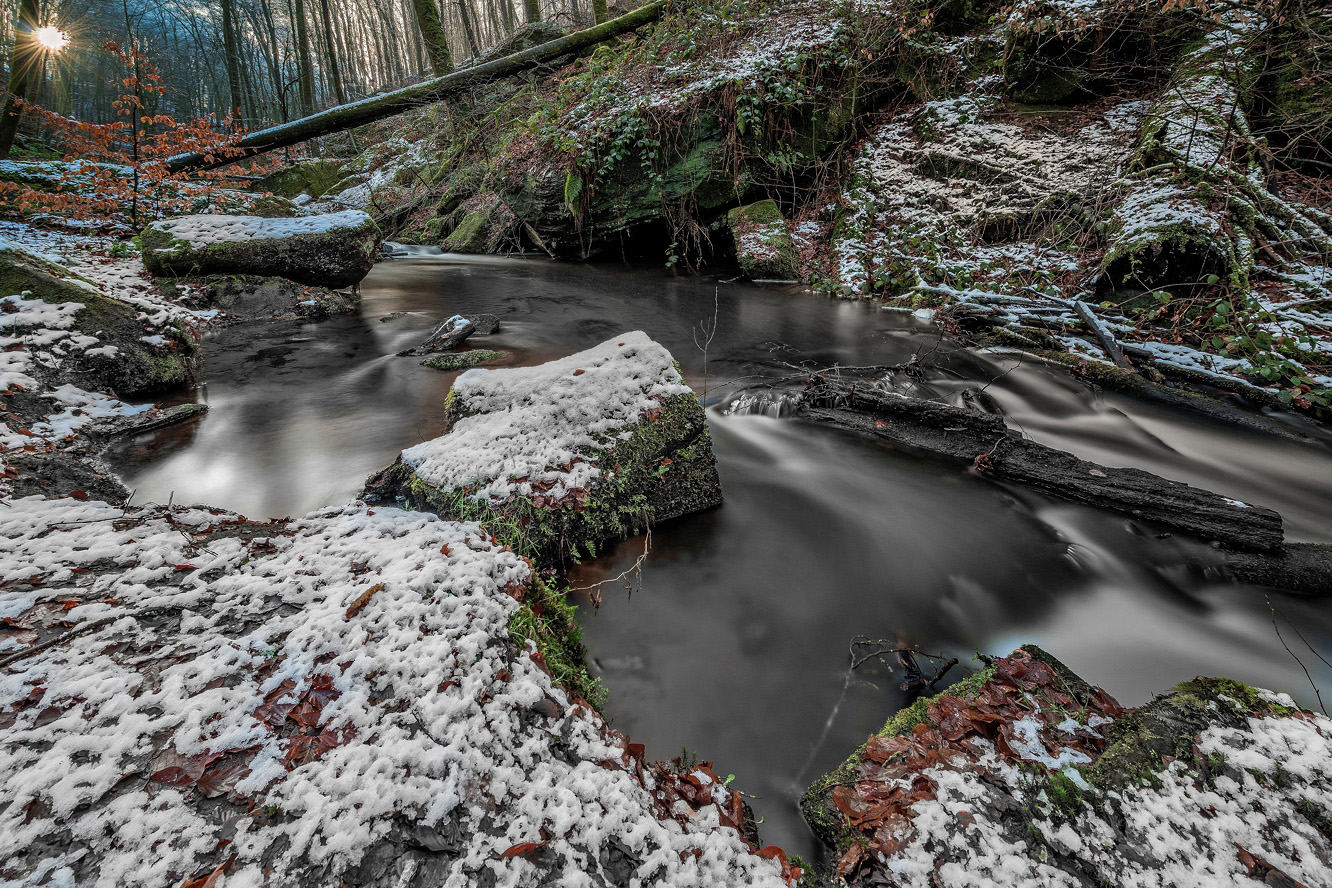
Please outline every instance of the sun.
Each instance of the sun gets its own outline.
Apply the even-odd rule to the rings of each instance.
[[[35,30],[34,35],[36,40],[40,47],[49,52],[58,52],[62,50],[69,44],[70,40],[67,34],[55,26],[46,26]]]

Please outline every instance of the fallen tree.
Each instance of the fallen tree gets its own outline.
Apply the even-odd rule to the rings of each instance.
[[[663,14],[667,0],[657,0],[623,16],[532,48],[381,95],[334,107],[300,119],[248,134],[236,142],[216,152],[182,154],[167,160],[167,173],[177,174],[218,168],[263,153],[377,121],[428,104],[441,101],[483,83],[513,75],[566,55],[578,52],[653,22]]]
[[[1273,551],[1282,549],[1283,537],[1281,517],[1272,510],[1238,501],[1137,469],[1101,466],[1023,437],[1010,430],[1001,416],[878,390],[870,384],[820,377],[813,378],[802,396],[800,416],[913,447],[948,458],[968,461],[978,473],[1000,480],[1019,483],[1052,496],[1116,511],[1239,550]]]

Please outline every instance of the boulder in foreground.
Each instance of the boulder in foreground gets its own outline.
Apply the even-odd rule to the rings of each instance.
[[[908,886],[1058,886],[1113,885],[1176,886],[1323,885],[1332,869],[1332,720],[1298,709],[1292,699],[1221,678],[1200,678],[1180,684],[1141,708],[1126,709],[1037,647],[1024,647],[932,698],[923,699],[901,712],[835,771],[814,784],[802,799],[802,810],[815,831],[840,853],[836,874],[853,884]]]
[[[705,418],[695,394],[685,385],[668,351],[641,332],[630,332],[575,355],[535,367],[468,371],[458,378],[445,403],[449,428],[445,435],[403,451],[397,463],[370,479],[363,495],[368,501],[400,501],[447,517],[478,521],[521,553],[548,562],[645,529],[650,524],[720,504],[722,494]]]
[[[400,885],[747,885],[782,888],[796,877],[775,848],[759,852],[743,836],[744,803],[710,768],[655,765],[590,707],[555,684],[537,650],[513,644],[510,627],[540,583],[530,565],[474,527],[423,514],[357,504],[263,525],[217,510],[158,507],[125,510],[101,502],[33,497],[11,500],[0,516],[0,672],[0,880],[3,884],[336,886],[384,888]]]
[[[16,384],[33,390],[40,380],[53,388],[70,383],[89,390],[105,390],[126,397],[166,390],[189,383],[197,369],[197,344],[179,318],[107,295],[98,286],[49,257],[40,256],[10,241],[0,241],[0,391]]]
[[[152,223],[142,234],[143,260],[149,271],[161,276],[224,274],[244,274],[283,277],[299,283],[338,289],[358,284],[372,268],[381,233],[372,218],[360,210],[351,211],[296,218],[263,218],[251,216],[199,215]]]

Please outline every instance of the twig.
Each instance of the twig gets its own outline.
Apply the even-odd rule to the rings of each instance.
[[[1079,316],[1087,325],[1099,341],[1102,347],[1117,366],[1124,369],[1133,370],[1133,366],[1124,355],[1110,331],[1083,300],[1074,300],[1074,309]]]
[[[1321,711],[1326,716],[1328,713],[1323,701],[1320,690],[1308,669],[1300,658],[1294,653],[1286,642],[1280,631],[1276,618],[1278,611],[1272,603],[1269,596],[1264,595],[1270,610],[1273,614],[1272,623],[1274,630],[1285,651],[1292,656],[1301,668],[1315,693]],[[1315,656],[1323,658],[1314,651]],[[1324,664],[1328,661],[1323,660]],[[1306,646],[1309,646],[1306,640]]]
[[[601,603],[601,599],[599,590],[602,585],[624,580],[634,573],[638,573],[638,580],[641,585],[641,569],[650,553],[651,543],[651,525],[648,526],[645,534],[643,551],[629,567],[616,576],[585,586],[568,588],[567,592],[593,591],[591,598],[594,606],[599,607]],[[630,588],[630,597],[632,594],[632,584],[626,583]]]

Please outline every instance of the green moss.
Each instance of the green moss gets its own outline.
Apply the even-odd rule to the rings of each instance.
[[[691,393],[664,399],[656,422],[642,420],[629,429],[630,437],[586,458],[601,468],[601,476],[584,504],[567,503],[554,508],[534,505],[529,498],[517,497],[496,508],[472,497],[466,489],[439,490],[417,477],[405,466],[394,467],[399,476],[393,487],[400,489],[413,507],[436,512],[443,517],[476,521],[515,551],[541,564],[558,564],[575,557],[578,551],[641,532],[662,514],[681,514],[662,499],[668,486],[665,476],[672,472],[669,485],[686,487],[671,497],[696,495],[702,506],[712,505],[715,493],[705,489],[716,477],[695,477],[690,460],[674,461],[674,455],[691,444],[698,445],[707,428],[696,398]],[[456,396],[448,398],[445,407],[450,424],[463,416]],[[661,463],[668,456],[673,463]]]
[[[466,214],[461,222],[443,242],[442,247],[447,252],[474,254],[484,252],[488,238],[488,225],[492,213],[487,210],[480,210]]]
[[[87,280],[63,267],[20,249],[2,249],[0,253],[0,295],[13,295],[27,291],[48,304],[78,303],[84,306],[74,317],[73,329],[117,348],[115,356],[76,354],[67,358],[58,372],[59,382],[68,381],[90,390],[109,390],[122,397],[165,390],[188,383],[196,369],[197,345],[178,322],[157,331],[168,340],[165,350],[143,343],[145,330],[136,307],[101,295]]]
[[[1195,761],[1194,740],[1199,733],[1214,725],[1241,726],[1252,713],[1286,715],[1290,710],[1263,701],[1255,688],[1226,678],[1196,678],[1179,684],[1147,705],[1131,711],[1108,728],[1108,745],[1097,761],[1080,769],[1086,780],[1099,790],[1116,790],[1141,785],[1156,787],[1161,783],[1159,775],[1167,759],[1179,759],[1205,770],[1205,761]]]
[[[785,220],[775,201],[768,199],[730,210],[727,217],[728,224],[735,239],[738,262],[747,276],[757,280],[788,280],[798,277],[800,269],[798,252]]]
[[[319,159],[300,163],[280,169],[264,177],[255,184],[255,191],[270,192],[282,198],[294,198],[303,193],[307,193],[313,198],[318,198],[332,190],[342,177],[342,166],[338,161]]]
[[[474,349],[462,352],[433,355],[421,361],[421,365],[434,369],[449,372],[465,369],[494,361],[504,357],[503,353],[494,350]]]

